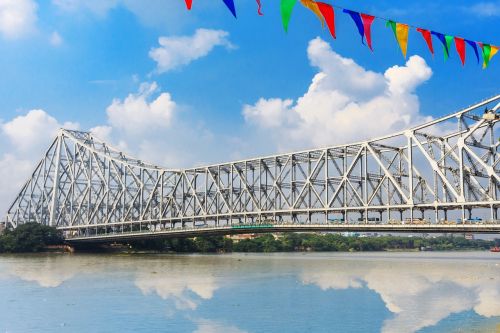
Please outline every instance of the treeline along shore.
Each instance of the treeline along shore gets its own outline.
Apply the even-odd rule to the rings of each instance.
[[[170,239],[156,239],[137,241],[120,245],[92,247],[78,250],[106,251],[110,250],[128,252],[162,252],[185,253],[219,253],[242,252],[268,252],[323,251],[355,252],[368,251],[408,251],[431,250],[435,251],[476,250],[487,250],[500,244],[500,240],[489,241],[479,239],[475,240],[467,239],[461,235],[432,237],[417,237],[382,235],[374,237],[345,236],[331,233],[324,234],[308,233],[289,233],[285,234],[276,234],[250,235],[246,238],[240,237],[235,239],[222,236]],[[13,230],[5,230],[0,236],[0,253],[22,253],[52,251],[56,248],[61,248],[65,245],[63,236],[57,229],[36,223],[27,223]]]

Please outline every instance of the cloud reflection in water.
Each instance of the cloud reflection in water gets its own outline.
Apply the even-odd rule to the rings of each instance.
[[[354,262],[345,260],[331,260],[314,269],[310,267],[302,272],[301,279],[304,284],[315,284],[323,290],[331,289],[342,290],[353,288],[368,288],[380,295],[388,310],[394,314],[393,318],[385,321],[382,331],[387,333],[394,332],[414,332],[422,328],[432,326],[452,314],[472,310],[484,317],[500,316],[500,266],[493,261],[489,262],[481,262],[441,259],[432,261],[423,259],[418,261],[403,255],[400,260],[386,260],[382,258],[373,260],[358,260]]]

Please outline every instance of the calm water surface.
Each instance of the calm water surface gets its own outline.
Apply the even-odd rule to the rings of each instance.
[[[500,255],[491,253],[388,253],[366,254],[301,253],[297,254],[165,255],[54,255],[0,256],[0,332],[302,332],[500,332]]]

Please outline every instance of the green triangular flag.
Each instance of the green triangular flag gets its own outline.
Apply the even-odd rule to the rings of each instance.
[[[491,46],[488,44],[482,44],[483,65],[483,68],[485,68],[488,66],[490,58],[491,50]]]
[[[386,24],[386,27],[389,27],[389,25],[392,29],[395,37],[397,38],[396,27],[396,22],[391,20],[388,20]]]
[[[445,61],[449,56],[449,52],[451,44],[452,40],[453,42],[454,37],[449,35],[445,35],[445,38],[447,46],[446,48],[445,55]]]
[[[286,33],[288,31],[288,27],[289,21],[290,20],[293,8],[295,5],[297,0],[281,0],[281,11],[283,26]]]

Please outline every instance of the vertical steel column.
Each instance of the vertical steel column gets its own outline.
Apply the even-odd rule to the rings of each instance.
[[[407,134],[407,138],[408,160],[408,168],[409,196],[409,204],[411,205],[410,210],[410,222],[413,223],[413,210],[414,206],[413,185],[413,144],[411,135]]]
[[[58,197],[59,177],[60,157],[61,143],[63,135],[61,131],[58,136],[57,144],[56,149],[55,163],[56,163],[55,167],[53,183],[51,206],[49,221],[49,226],[54,226],[55,224],[56,210],[58,206]]]

